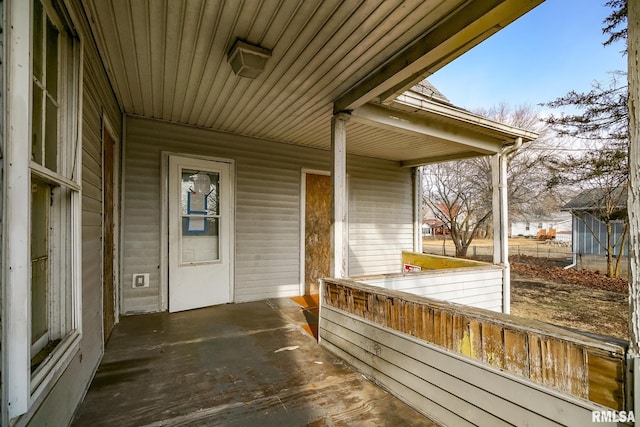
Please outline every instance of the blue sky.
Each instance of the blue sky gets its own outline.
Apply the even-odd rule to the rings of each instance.
[[[471,110],[493,107],[504,101],[512,106],[527,104],[540,111],[548,109],[537,105],[564,95],[571,90],[588,91],[594,79],[608,85],[611,78],[609,71],[626,70],[627,58],[619,52],[625,47],[621,44],[605,47],[601,44],[607,39],[602,33],[602,22],[611,10],[603,5],[606,0],[547,0],[535,9],[432,75],[428,80],[456,105]]]

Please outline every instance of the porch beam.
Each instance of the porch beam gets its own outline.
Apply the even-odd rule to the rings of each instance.
[[[347,264],[348,258],[347,215],[347,197],[346,193],[347,185],[346,160],[346,128],[347,122],[350,118],[350,114],[342,112],[333,116],[331,121],[332,137],[331,135],[332,158],[331,172],[332,188],[332,212],[331,235],[331,276],[335,278],[346,278],[348,275],[348,268]]]
[[[475,151],[478,155],[498,153],[502,149],[503,139],[492,137],[457,126],[447,124],[421,117],[417,115],[380,105],[368,103],[352,111],[353,120],[363,124],[388,130],[413,135],[418,135],[448,141],[455,147],[461,148],[467,151]]]
[[[337,99],[334,104],[334,113],[346,110],[352,110],[385,93],[390,97],[395,93],[403,91],[408,86],[432,73],[481,42],[542,2],[544,0],[485,0],[465,2],[441,21],[436,23],[418,39],[391,58],[374,72]]]
[[[401,162],[401,167],[415,167],[422,166],[430,164],[462,159],[476,157],[483,155],[483,153],[479,153],[475,151],[466,151],[453,154],[437,156],[419,158],[406,160]]]
[[[529,130],[514,127],[452,106],[416,95],[408,91],[398,95],[390,105],[397,106],[396,109],[412,111],[421,110],[426,111],[433,115],[446,119],[453,120],[460,124],[465,124],[472,127],[481,128],[485,132],[490,132],[495,138],[502,141],[515,142],[516,138],[521,137],[525,141],[530,141],[538,138],[540,133]]]

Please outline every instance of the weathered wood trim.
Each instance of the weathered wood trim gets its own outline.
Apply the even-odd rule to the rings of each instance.
[[[625,409],[625,347],[602,341],[538,321],[520,318],[476,308],[416,296],[402,292],[383,289],[348,280],[325,279],[322,288],[322,316],[326,316],[331,308],[340,310],[381,326],[386,327],[486,365],[504,371],[528,381],[618,410]]]
[[[113,259],[112,264],[113,270],[114,314],[114,324],[119,323],[120,278],[118,261],[120,258],[120,247],[119,243],[120,235],[120,218],[118,214],[120,211],[120,188],[119,184],[121,143],[119,134],[115,132],[115,128],[111,123],[107,114],[102,110],[101,119],[101,133],[100,140],[103,146],[101,155],[102,175],[102,204],[101,208],[102,220],[102,234],[103,246],[102,250],[104,251],[104,242],[106,238],[106,233],[112,232],[113,252]],[[106,219],[107,214],[106,210],[107,202],[105,192],[106,187],[105,178],[105,170],[108,166],[105,157],[108,151],[104,146],[107,136],[113,141],[112,164],[112,180],[111,184],[113,188],[112,201],[113,230],[106,230]],[[105,253],[102,254],[103,271],[104,271]],[[106,334],[104,320],[102,328],[104,334]]]
[[[404,401],[446,425],[529,425],[542,426],[565,425],[588,425],[591,421],[591,410],[605,410],[599,405],[568,395],[500,370],[418,339],[381,326],[375,322],[357,317],[337,308],[323,306],[320,324],[321,344],[357,368]]]

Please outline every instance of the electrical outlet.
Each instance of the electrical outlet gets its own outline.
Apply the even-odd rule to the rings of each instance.
[[[136,273],[132,275],[132,287],[135,288],[149,287],[149,273]]]

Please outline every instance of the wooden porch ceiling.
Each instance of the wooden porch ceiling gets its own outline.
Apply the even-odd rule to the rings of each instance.
[[[88,0],[83,3],[115,93],[125,113],[270,140],[324,149],[330,148],[330,119],[335,107],[358,108],[371,101],[387,102],[539,4],[544,0],[443,0],[426,2],[415,0],[255,0],[235,1],[195,0],[188,1]],[[426,136],[390,128],[382,129],[360,121],[349,124],[347,149],[349,153],[401,161],[462,155],[477,151],[436,135]],[[272,51],[263,73],[253,80],[236,76],[227,61],[227,53],[237,38]]]

